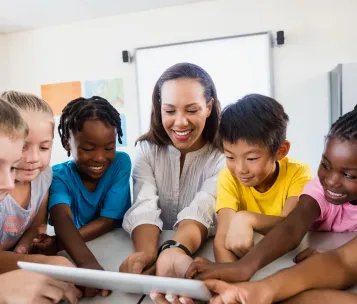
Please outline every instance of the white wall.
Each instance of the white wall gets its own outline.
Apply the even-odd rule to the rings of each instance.
[[[6,89],[7,87],[7,79],[8,63],[7,58],[8,60],[7,47],[8,47],[7,40],[7,36],[3,35],[5,34],[0,34],[0,93]]]
[[[291,156],[309,162],[316,170],[321,154],[325,135],[328,129],[329,118],[328,111],[328,83],[327,72],[338,63],[352,62],[357,61],[357,42],[354,31],[357,27],[357,20],[355,16],[357,9],[357,1],[353,0],[269,0],[220,0],[117,16],[58,27],[11,34],[7,38],[10,67],[8,73],[8,88],[30,91],[40,94],[40,84],[74,80],[97,79],[116,77],[124,77],[125,105],[123,112],[127,114],[128,128],[128,146],[132,147],[138,134],[135,65],[121,63],[121,51],[127,49],[131,51],[137,47],[224,36],[266,31],[285,30],[286,44],[282,47],[273,49],[275,88],[275,96],[284,106],[290,117],[289,138],[292,143]]]

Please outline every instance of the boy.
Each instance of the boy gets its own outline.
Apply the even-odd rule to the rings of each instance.
[[[286,157],[290,148],[290,144],[286,139],[287,124],[289,119],[282,106],[272,98],[256,94],[252,94],[244,97],[225,109],[222,115],[219,131],[227,161],[227,167],[221,171],[218,180],[216,211],[218,215],[218,227],[214,243],[214,254],[217,262],[233,262],[245,255],[254,244],[253,239],[254,231],[265,234],[288,215],[297,205],[299,196],[304,186],[311,178],[311,171],[308,165]]]

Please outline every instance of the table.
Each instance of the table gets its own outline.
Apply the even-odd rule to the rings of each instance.
[[[133,252],[133,246],[129,236],[123,229],[116,229],[103,236],[87,243],[88,246],[104,269],[111,271],[118,271],[119,266],[129,254]],[[340,233],[318,232],[309,232],[297,248],[258,271],[252,278],[252,280],[259,280],[280,270],[294,265],[292,260],[296,255],[307,247],[311,247],[323,249],[331,249],[339,247],[347,242],[357,235],[357,233]],[[148,304],[152,303],[151,299],[147,296],[142,300],[142,295],[124,293],[119,291],[114,291],[108,298],[102,298],[98,296],[94,298],[86,298],[81,300],[80,303],[101,303],[105,304],[116,303],[124,303],[128,304],[135,303]],[[210,238],[197,253],[196,256],[202,256],[214,261],[213,246],[213,239]],[[174,231],[163,231],[160,238],[160,242],[173,238]],[[255,244],[263,238],[260,234],[255,234]],[[351,292],[357,293],[357,286],[350,289]],[[62,252],[61,255],[67,255]]]

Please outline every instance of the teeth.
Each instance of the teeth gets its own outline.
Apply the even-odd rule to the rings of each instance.
[[[93,166],[90,166],[89,168],[94,171],[99,171],[103,169],[103,166],[95,166],[97,167]]]
[[[180,136],[184,136],[188,135],[191,131],[182,132],[174,131],[174,132]]]
[[[326,191],[332,196],[337,197],[341,197],[344,195],[342,194],[336,193],[329,190]]]

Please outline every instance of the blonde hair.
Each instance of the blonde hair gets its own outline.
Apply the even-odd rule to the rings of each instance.
[[[19,110],[22,111],[39,112],[49,114],[54,122],[54,115],[51,108],[44,100],[33,94],[20,92],[16,91],[5,91],[1,96],[3,99]]]
[[[21,116],[17,109],[4,100],[0,98],[0,134],[5,135],[11,138],[15,139],[26,138],[28,134],[28,127],[25,121]]]

